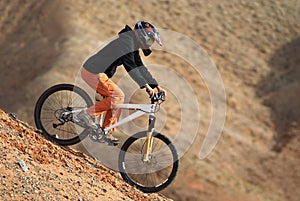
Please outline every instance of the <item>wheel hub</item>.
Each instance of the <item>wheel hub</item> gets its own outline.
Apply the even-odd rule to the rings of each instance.
[[[71,111],[73,110],[69,107],[65,108],[63,108],[56,111],[55,112],[55,116],[60,122],[64,123],[68,121],[71,121],[73,117],[73,113]]]

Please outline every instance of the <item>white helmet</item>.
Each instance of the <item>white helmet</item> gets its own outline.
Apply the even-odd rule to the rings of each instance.
[[[144,49],[149,49],[150,47],[154,42],[154,41],[161,46],[162,46],[162,43],[160,39],[159,33],[155,27],[151,23],[142,21],[140,21],[135,24],[134,29],[136,31],[137,35],[137,37],[140,39],[142,46],[145,46],[141,48]]]

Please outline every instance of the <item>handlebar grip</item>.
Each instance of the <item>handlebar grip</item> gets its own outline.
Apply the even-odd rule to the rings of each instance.
[[[154,93],[153,97],[151,98],[151,102],[152,104],[156,102],[161,101],[161,102],[165,101],[165,93],[164,92],[160,92],[157,94],[158,93]]]
[[[165,101],[165,93],[163,92],[159,92],[158,95],[158,99],[162,101]]]

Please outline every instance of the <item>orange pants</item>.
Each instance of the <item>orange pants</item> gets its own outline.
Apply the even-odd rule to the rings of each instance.
[[[96,90],[96,92],[106,97],[104,99],[89,108],[88,108],[87,112],[90,116],[95,117],[99,116],[102,113],[106,111],[106,113],[103,124],[103,128],[104,128],[108,127],[117,122],[120,116],[122,110],[114,108],[119,104],[122,104],[124,101],[124,94],[120,88],[110,79],[109,79],[105,73],[95,74],[91,73],[84,68],[82,68],[81,73],[82,79],[91,87]]]

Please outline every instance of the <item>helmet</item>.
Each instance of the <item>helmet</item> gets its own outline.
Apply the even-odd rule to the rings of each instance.
[[[142,21],[140,21],[135,24],[134,29],[138,38],[141,41],[142,49],[150,49],[150,47],[154,42],[154,41],[161,46],[162,46],[162,43],[160,39],[159,33],[155,27],[151,23]]]

